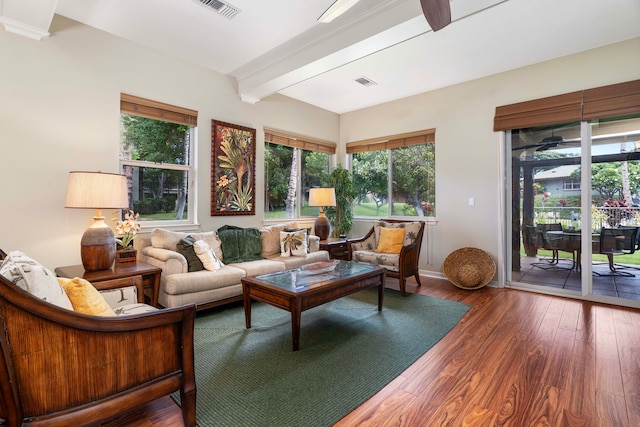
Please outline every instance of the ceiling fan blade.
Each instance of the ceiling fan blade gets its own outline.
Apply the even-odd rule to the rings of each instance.
[[[424,15],[430,26],[434,32],[439,30],[451,23],[451,12],[449,0],[420,0]]]

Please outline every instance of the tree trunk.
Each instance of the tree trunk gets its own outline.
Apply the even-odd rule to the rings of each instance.
[[[623,198],[627,203],[629,207],[633,204],[631,195],[629,178],[628,165],[627,161],[622,161],[621,164],[622,189],[623,193]],[[626,147],[625,143],[621,143],[620,153],[626,153]]]
[[[178,192],[176,211],[176,220],[183,220],[184,209],[186,202],[186,198],[188,182],[188,172],[184,171],[182,174],[182,182]],[[190,134],[188,130],[185,134],[184,155],[184,159],[188,159],[190,143]]]
[[[286,218],[294,218],[295,200],[297,190],[297,166],[298,148],[293,149],[292,157],[290,175],[286,205]]]

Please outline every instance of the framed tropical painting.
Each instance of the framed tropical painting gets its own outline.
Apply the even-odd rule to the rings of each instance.
[[[211,195],[211,216],[234,215],[255,215],[255,184],[256,130],[254,129],[214,120],[212,120],[212,172]]]

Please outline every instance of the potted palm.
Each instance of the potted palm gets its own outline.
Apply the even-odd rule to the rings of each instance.
[[[325,212],[328,219],[331,225],[331,236],[334,237],[346,236],[351,229],[353,222],[353,203],[357,195],[353,179],[352,172],[342,167],[340,163],[331,172],[328,177],[328,187],[335,188],[336,202],[336,207],[326,207]]]

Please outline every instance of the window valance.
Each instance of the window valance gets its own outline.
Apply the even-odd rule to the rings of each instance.
[[[346,144],[346,150],[347,154],[370,151],[374,151],[428,143],[435,143],[435,129],[428,129],[419,131],[376,138],[358,141],[350,142]]]
[[[306,137],[268,128],[264,128],[265,142],[312,151],[321,152],[332,154],[336,154],[336,144],[331,142],[312,139],[313,138]]]
[[[640,113],[640,80],[627,82],[595,88],[497,107],[494,119],[494,131],[499,131],[570,122],[575,121],[586,121],[598,118],[606,118]]]
[[[198,112],[197,111],[150,100],[127,94],[121,93],[120,109],[121,113],[129,114],[157,120],[193,126],[197,125]]]

